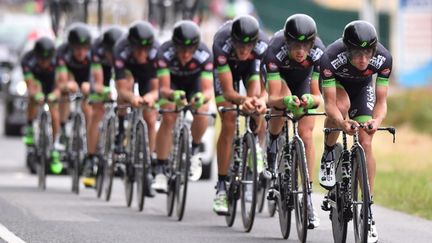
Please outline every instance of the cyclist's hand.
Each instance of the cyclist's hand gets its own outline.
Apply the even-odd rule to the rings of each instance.
[[[244,111],[249,112],[253,112],[255,111],[254,98],[255,97],[246,97],[243,103],[242,102],[243,109]]]
[[[191,104],[193,108],[198,109],[205,103],[205,98],[202,92],[199,92],[195,93],[192,99],[192,100]]]
[[[346,120],[344,120],[339,124],[341,128],[346,133],[350,135],[354,135],[355,131],[358,129],[359,125],[356,121],[348,119]],[[355,129],[352,128],[354,125]]]
[[[174,102],[177,106],[183,106],[187,105],[186,95],[185,91],[181,90],[175,90],[172,94],[172,98]]]
[[[148,95],[144,95],[142,98],[142,101],[146,106],[150,108],[153,107],[154,107],[155,101],[155,100],[152,95],[146,94]]]
[[[307,109],[309,109],[313,107],[315,103],[312,95],[310,94],[303,94],[301,97],[301,106]]]
[[[363,124],[365,128],[363,129],[369,134],[373,134],[378,130],[376,129],[380,126],[380,122],[376,119],[372,119],[367,122]]]
[[[286,96],[283,98],[283,102],[285,106],[286,107],[290,110],[292,111],[300,106],[300,101],[298,97],[294,95],[290,96]]]
[[[130,102],[133,107],[137,108],[141,106],[143,102],[143,101],[142,97],[138,96],[134,96],[131,101],[132,102]]]
[[[33,97],[34,101],[35,101],[40,104],[41,102],[42,104],[45,98],[44,94],[41,92],[37,92]]]
[[[254,105],[256,109],[256,111],[260,114],[264,114],[266,113],[266,109],[267,109],[265,101],[259,98],[254,98]]]
[[[51,103],[57,101],[58,97],[54,92],[52,92],[48,94],[48,102]]]

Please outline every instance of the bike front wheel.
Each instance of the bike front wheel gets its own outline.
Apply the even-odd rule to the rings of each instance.
[[[298,139],[294,139],[292,146],[292,174],[292,194],[293,198],[295,215],[297,232],[298,237],[301,242],[306,242],[307,237],[308,217],[308,177],[306,165],[306,161],[303,142]]]
[[[351,184],[353,217],[353,221],[355,241],[357,243],[367,242],[368,232],[368,221],[370,213],[370,200],[368,178],[366,166],[366,162],[364,152],[361,147],[357,147],[352,154],[352,180]]]
[[[48,141],[50,134],[49,136],[48,128],[49,124],[48,123],[48,118],[46,113],[42,113],[40,117],[39,124],[39,132],[38,147],[39,155],[38,180],[38,185],[39,189],[44,190],[46,190],[46,175],[49,161],[49,145]]]
[[[79,194],[79,182],[81,167],[81,160],[83,156],[83,152],[84,146],[83,138],[81,133],[82,125],[82,117],[78,115],[75,115],[73,119],[73,131],[71,145],[71,150],[69,154],[71,155],[72,171],[71,175],[72,177],[72,192]]]
[[[115,125],[115,117],[110,117],[108,120],[105,131],[104,146],[104,153],[103,158],[105,162],[103,177],[103,185],[105,193],[105,200],[109,202],[111,195],[113,182],[115,170],[115,164],[113,159],[114,147]]]
[[[244,136],[243,143],[243,150],[241,174],[241,188],[240,192],[241,198],[241,208],[243,225],[246,232],[250,232],[253,226],[255,215],[256,208],[257,190],[257,182],[258,178],[257,171],[257,160],[255,143],[255,139],[252,133],[248,133]]]
[[[190,164],[190,154],[189,139],[190,137],[188,128],[186,126],[182,128],[180,135],[177,153],[176,164],[176,197],[177,207],[176,209],[178,222],[182,220],[184,214],[186,201],[188,181],[189,170]]]
[[[136,135],[133,152],[134,150],[133,162],[135,170],[135,176],[137,196],[137,202],[138,210],[142,211],[144,207],[145,195],[145,191],[148,187],[147,176],[150,162],[148,160],[148,151],[147,147],[148,145],[146,137],[147,130],[143,121],[137,122],[135,137]]]

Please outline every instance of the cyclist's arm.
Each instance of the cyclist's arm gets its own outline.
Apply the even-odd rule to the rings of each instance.
[[[320,105],[321,99],[321,93],[319,87],[319,76],[320,78],[319,72],[315,72],[315,70],[312,74],[310,86],[310,91],[314,101],[314,103],[313,107],[317,107]]]
[[[170,86],[171,81],[170,78],[170,71],[168,67],[159,67],[157,71],[157,75],[159,82],[160,89],[160,93],[163,98],[169,99],[172,97],[173,91]]]
[[[118,94],[119,98],[120,98],[125,101],[130,103],[132,102],[134,97],[133,88],[133,81],[131,75],[128,75],[123,78],[117,79],[116,82],[116,87]]]
[[[386,115],[387,109],[387,95],[388,91],[389,79],[391,73],[392,67],[392,60],[391,56],[388,56],[386,61],[383,65],[381,69],[379,70],[378,75],[376,81],[376,101],[375,106],[373,112],[373,119],[377,120],[378,121],[378,125],[382,122]]]
[[[150,90],[146,95],[151,97],[152,99],[157,100],[159,95],[159,82],[157,78],[155,77],[150,80],[150,85],[151,89]]]
[[[38,81],[34,79],[33,73],[32,73],[27,65],[23,64],[22,67],[24,78],[28,91],[29,95],[33,95],[39,91],[40,89],[38,85]]]
[[[213,64],[211,60],[213,59],[211,55],[210,56],[206,62],[202,64],[202,69],[200,75],[201,89],[205,99],[205,101],[209,101],[213,97],[214,93],[213,88],[213,74],[212,72],[213,68]]]
[[[55,74],[56,85],[61,91],[65,91],[65,88],[66,90],[69,75],[68,70],[65,64],[63,63],[62,65],[61,63],[56,67]]]
[[[241,104],[246,100],[246,97],[241,95],[234,89],[233,84],[232,74],[230,70],[229,71],[223,72],[218,71],[218,75],[225,100],[228,100],[232,102],[240,105]],[[229,70],[229,66],[227,64],[228,68]]]
[[[92,63],[91,66],[91,83],[93,86],[93,90],[98,93],[102,92],[104,86],[103,81],[104,78],[103,73],[102,65],[99,63]]]
[[[283,80],[280,76],[279,72],[269,72],[268,74],[267,72],[268,92],[268,97],[269,95],[268,102],[269,106],[274,107],[275,107],[282,109],[286,107],[283,103],[283,99],[284,97],[280,95],[280,91],[282,90],[283,83],[282,85]],[[288,88],[289,94],[290,96],[291,93]]]
[[[344,120],[343,115],[340,111],[337,106],[336,89],[336,80],[329,60],[326,54],[324,54],[321,61],[321,69],[320,73],[323,78],[322,85],[325,107],[325,111],[328,118],[333,120],[337,124],[341,124]]]

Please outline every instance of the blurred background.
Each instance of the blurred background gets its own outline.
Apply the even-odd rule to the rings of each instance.
[[[192,19],[201,25],[204,41],[211,47],[213,35],[219,26],[226,20],[242,14],[250,14],[256,16],[269,35],[282,28],[287,17],[295,13],[304,13],[313,17],[317,24],[319,35],[327,46],[340,37],[345,25],[352,20],[365,19],[374,24],[379,32],[379,40],[393,55],[393,70],[388,105],[388,113],[385,123],[398,128],[396,144],[391,144],[391,137],[383,134],[377,135],[374,143],[378,164],[375,199],[378,204],[404,211],[427,218],[432,220],[432,156],[428,153],[432,146],[432,0],[357,0],[353,1],[337,0],[154,0],[40,0],[36,1],[16,0],[0,0],[0,85],[3,108],[0,115],[4,133],[8,135],[20,135],[22,126],[25,122],[25,101],[26,89],[19,63],[21,55],[32,47],[35,40],[41,36],[57,36],[57,43],[61,44],[66,27],[75,21],[88,22],[96,36],[108,26],[115,24],[126,27],[132,22],[139,19],[149,20],[157,29],[159,38],[163,41],[169,38],[171,28],[176,21],[183,18]],[[316,144],[322,144],[322,121],[319,121],[315,130]],[[322,146],[318,146],[317,156],[322,152]]]

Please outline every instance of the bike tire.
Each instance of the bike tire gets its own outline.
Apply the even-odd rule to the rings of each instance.
[[[125,190],[125,194],[126,206],[129,207],[131,206],[133,197],[134,187],[134,175],[135,171],[134,170],[134,166],[130,160],[130,155],[128,155],[128,160],[126,163],[126,172],[123,177],[124,186]],[[130,138],[129,141],[131,141]],[[133,155],[133,150],[132,153]]]
[[[40,152],[40,156],[39,160],[40,160],[38,171],[38,188],[42,190],[46,190],[46,176],[48,165],[48,156],[49,150],[47,136],[49,135],[48,132],[47,128],[48,124],[48,117],[46,113],[42,113],[40,117],[39,126],[39,142],[38,140],[39,145],[38,147]]]
[[[297,236],[298,234],[299,241],[303,243],[306,242],[307,237],[308,223],[308,209],[307,211],[308,203],[308,181],[307,166],[303,142],[299,139],[294,138],[292,146],[292,153],[291,157],[293,162],[292,167],[292,181],[291,185],[292,187],[291,192],[293,193],[294,211],[296,222]]]
[[[259,177],[257,189],[257,211],[258,213],[262,213],[265,204],[267,191],[267,180],[262,176],[262,172]]]
[[[236,179],[237,176],[235,174],[231,174],[229,177],[230,179],[229,183],[227,187],[227,193],[228,209],[228,213],[225,217],[225,220],[228,227],[232,227],[235,221],[237,208],[237,202],[239,195],[239,187],[238,182]],[[233,153],[235,152],[234,150]],[[228,172],[231,173],[233,172]]]
[[[284,239],[288,239],[290,234],[291,224],[292,198],[289,185],[289,180],[290,174],[284,169],[280,170],[283,166],[285,156],[283,152],[278,160],[277,168],[279,168],[278,176],[276,183],[279,190],[279,195],[277,198],[277,203],[279,222],[281,232]]]
[[[134,148],[134,155],[133,160],[135,171],[135,177],[136,185],[137,199],[136,197],[137,203],[138,211],[142,211],[144,207],[145,197],[145,191],[148,185],[147,178],[149,164],[148,157],[148,151],[147,147],[148,145],[146,137],[147,132],[146,131],[146,127],[143,121],[139,121],[136,128]]]
[[[242,164],[241,185],[240,196],[242,219],[245,232],[250,232],[253,226],[255,215],[256,210],[257,192],[257,182],[258,178],[257,171],[257,160],[255,143],[255,139],[252,133],[247,133],[243,139],[243,151]],[[247,199],[247,194],[249,190],[252,190],[251,198]]]
[[[336,203],[336,207],[331,208],[330,216],[332,224],[332,230],[333,238],[335,243],[345,243],[347,234],[347,223],[346,216],[344,212],[344,207],[345,203],[346,203],[341,191],[341,168],[342,160],[341,156],[342,146],[339,144],[337,144],[335,150],[335,157],[338,159],[335,161],[338,161],[336,171],[336,184],[334,188],[333,187],[334,192],[329,192],[335,195],[334,197]]]
[[[368,223],[370,200],[368,178],[365,155],[363,149],[359,146],[354,149],[352,153],[352,176],[351,187],[353,206],[353,223],[355,243],[360,243],[367,242],[368,234]]]
[[[105,141],[104,148],[104,156],[105,166],[104,168],[105,170],[103,174],[104,176],[103,181],[104,179],[103,185],[105,193],[105,201],[109,201],[111,197],[112,187],[114,177],[115,169],[115,164],[113,160],[114,143],[115,129],[116,131],[115,121],[115,117],[113,116],[108,119],[107,125],[106,127],[104,136],[105,136],[104,143]]]
[[[177,154],[176,179],[176,202],[177,208],[176,206],[177,217],[178,221],[181,221],[184,215],[185,208],[187,196],[188,181],[190,162],[190,134],[189,129],[184,125],[180,133],[180,137],[178,146],[179,146]]]
[[[72,162],[72,174],[71,172],[72,180],[72,192],[76,194],[79,194],[79,182],[81,166],[80,155],[82,151],[83,143],[81,135],[82,123],[82,117],[78,115],[75,115],[73,119],[72,131],[73,131],[72,137],[71,148]]]

